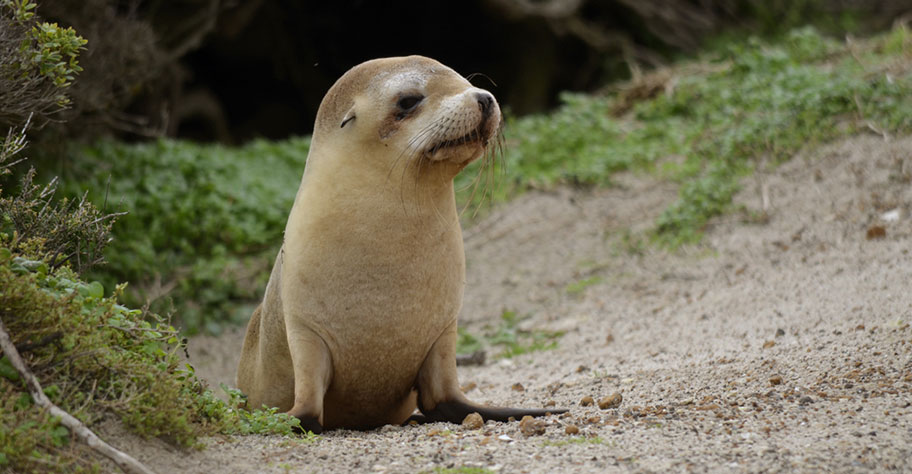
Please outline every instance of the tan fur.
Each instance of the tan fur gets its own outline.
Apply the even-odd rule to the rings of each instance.
[[[433,145],[464,136],[483,122],[476,89],[454,71],[431,59],[414,56],[370,61],[353,68],[337,81],[321,103],[303,178],[287,224],[283,248],[277,259],[262,303],[250,319],[238,369],[237,386],[248,395],[248,407],[273,406],[299,417],[315,417],[323,427],[367,428],[404,422],[420,403],[423,411],[447,400],[466,400],[458,388],[455,363],[456,323],[463,295],[465,266],[461,231],[454,199],[453,177],[467,164],[481,156],[500,123],[500,112],[495,101],[489,122],[474,142],[430,152]],[[425,97],[412,116],[396,119],[396,104],[403,93],[419,93]],[[355,119],[341,127],[343,120],[353,114]]]

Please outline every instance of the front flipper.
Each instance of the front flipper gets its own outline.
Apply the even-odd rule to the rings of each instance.
[[[287,413],[299,419],[301,423],[301,429],[315,433],[321,433],[323,429],[323,412],[324,396],[329,386],[331,380],[332,360],[330,353],[323,340],[314,332],[304,327],[289,326],[287,338],[293,364],[294,376],[294,403],[292,407]]]
[[[453,322],[441,335],[431,348],[419,372],[417,381],[418,399],[418,407],[422,415],[414,415],[409,420],[421,423],[444,421],[460,424],[469,413],[479,413],[484,420],[507,421],[511,418],[520,419],[524,416],[540,417],[550,414],[559,414],[568,411],[563,409],[528,409],[486,406],[473,403],[466,398],[459,387],[456,367],[455,348],[457,337],[456,322]]]

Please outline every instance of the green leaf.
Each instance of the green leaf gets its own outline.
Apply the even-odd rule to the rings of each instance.
[[[88,296],[93,298],[100,299],[104,297],[104,287],[101,283],[97,281],[92,281],[88,286]]]
[[[12,365],[8,357],[4,355],[0,360],[0,376],[1,376],[11,381],[16,382],[20,380],[20,377],[18,372]]]

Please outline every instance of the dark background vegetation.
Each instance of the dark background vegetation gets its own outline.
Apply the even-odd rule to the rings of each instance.
[[[169,136],[238,144],[255,137],[278,138],[309,133],[320,100],[333,81],[349,68],[369,58],[420,53],[435,58],[464,74],[483,73],[473,80],[482,87],[491,88],[506,107],[519,114],[542,111],[556,105],[561,91],[592,91],[612,80],[628,77],[642,68],[657,67],[728,30],[770,34],[809,22],[835,34],[882,29],[912,8],[905,0],[678,0],[498,0],[373,2],[362,0],[323,2],[286,0],[51,0],[40,3],[39,15],[73,27],[90,42],[80,61],[85,70],[71,91],[75,107],[64,118],[81,117],[55,128],[53,143],[60,136],[116,134],[122,137]]]

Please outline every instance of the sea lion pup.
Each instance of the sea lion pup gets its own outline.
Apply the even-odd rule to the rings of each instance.
[[[507,421],[509,417],[537,416],[564,411],[488,407],[470,402],[460,390],[456,367],[457,317],[462,303],[465,275],[463,241],[455,203],[453,179],[466,165],[482,156],[501,125],[499,106],[490,92],[476,88],[450,68],[423,56],[371,60],[350,69],[332,86],[320,104],[302,181],[286,226],[283,248],[279,252],[261,304],[254,312],[248,326],[237,373],[237,385],[248,397],[248,407],[274,406],[300,419],[304,429],[319,432],[324,428],[370,429],[387,424],[402,424],[408,420],[461,422],[468,413],[477,412],[486,420]]]

